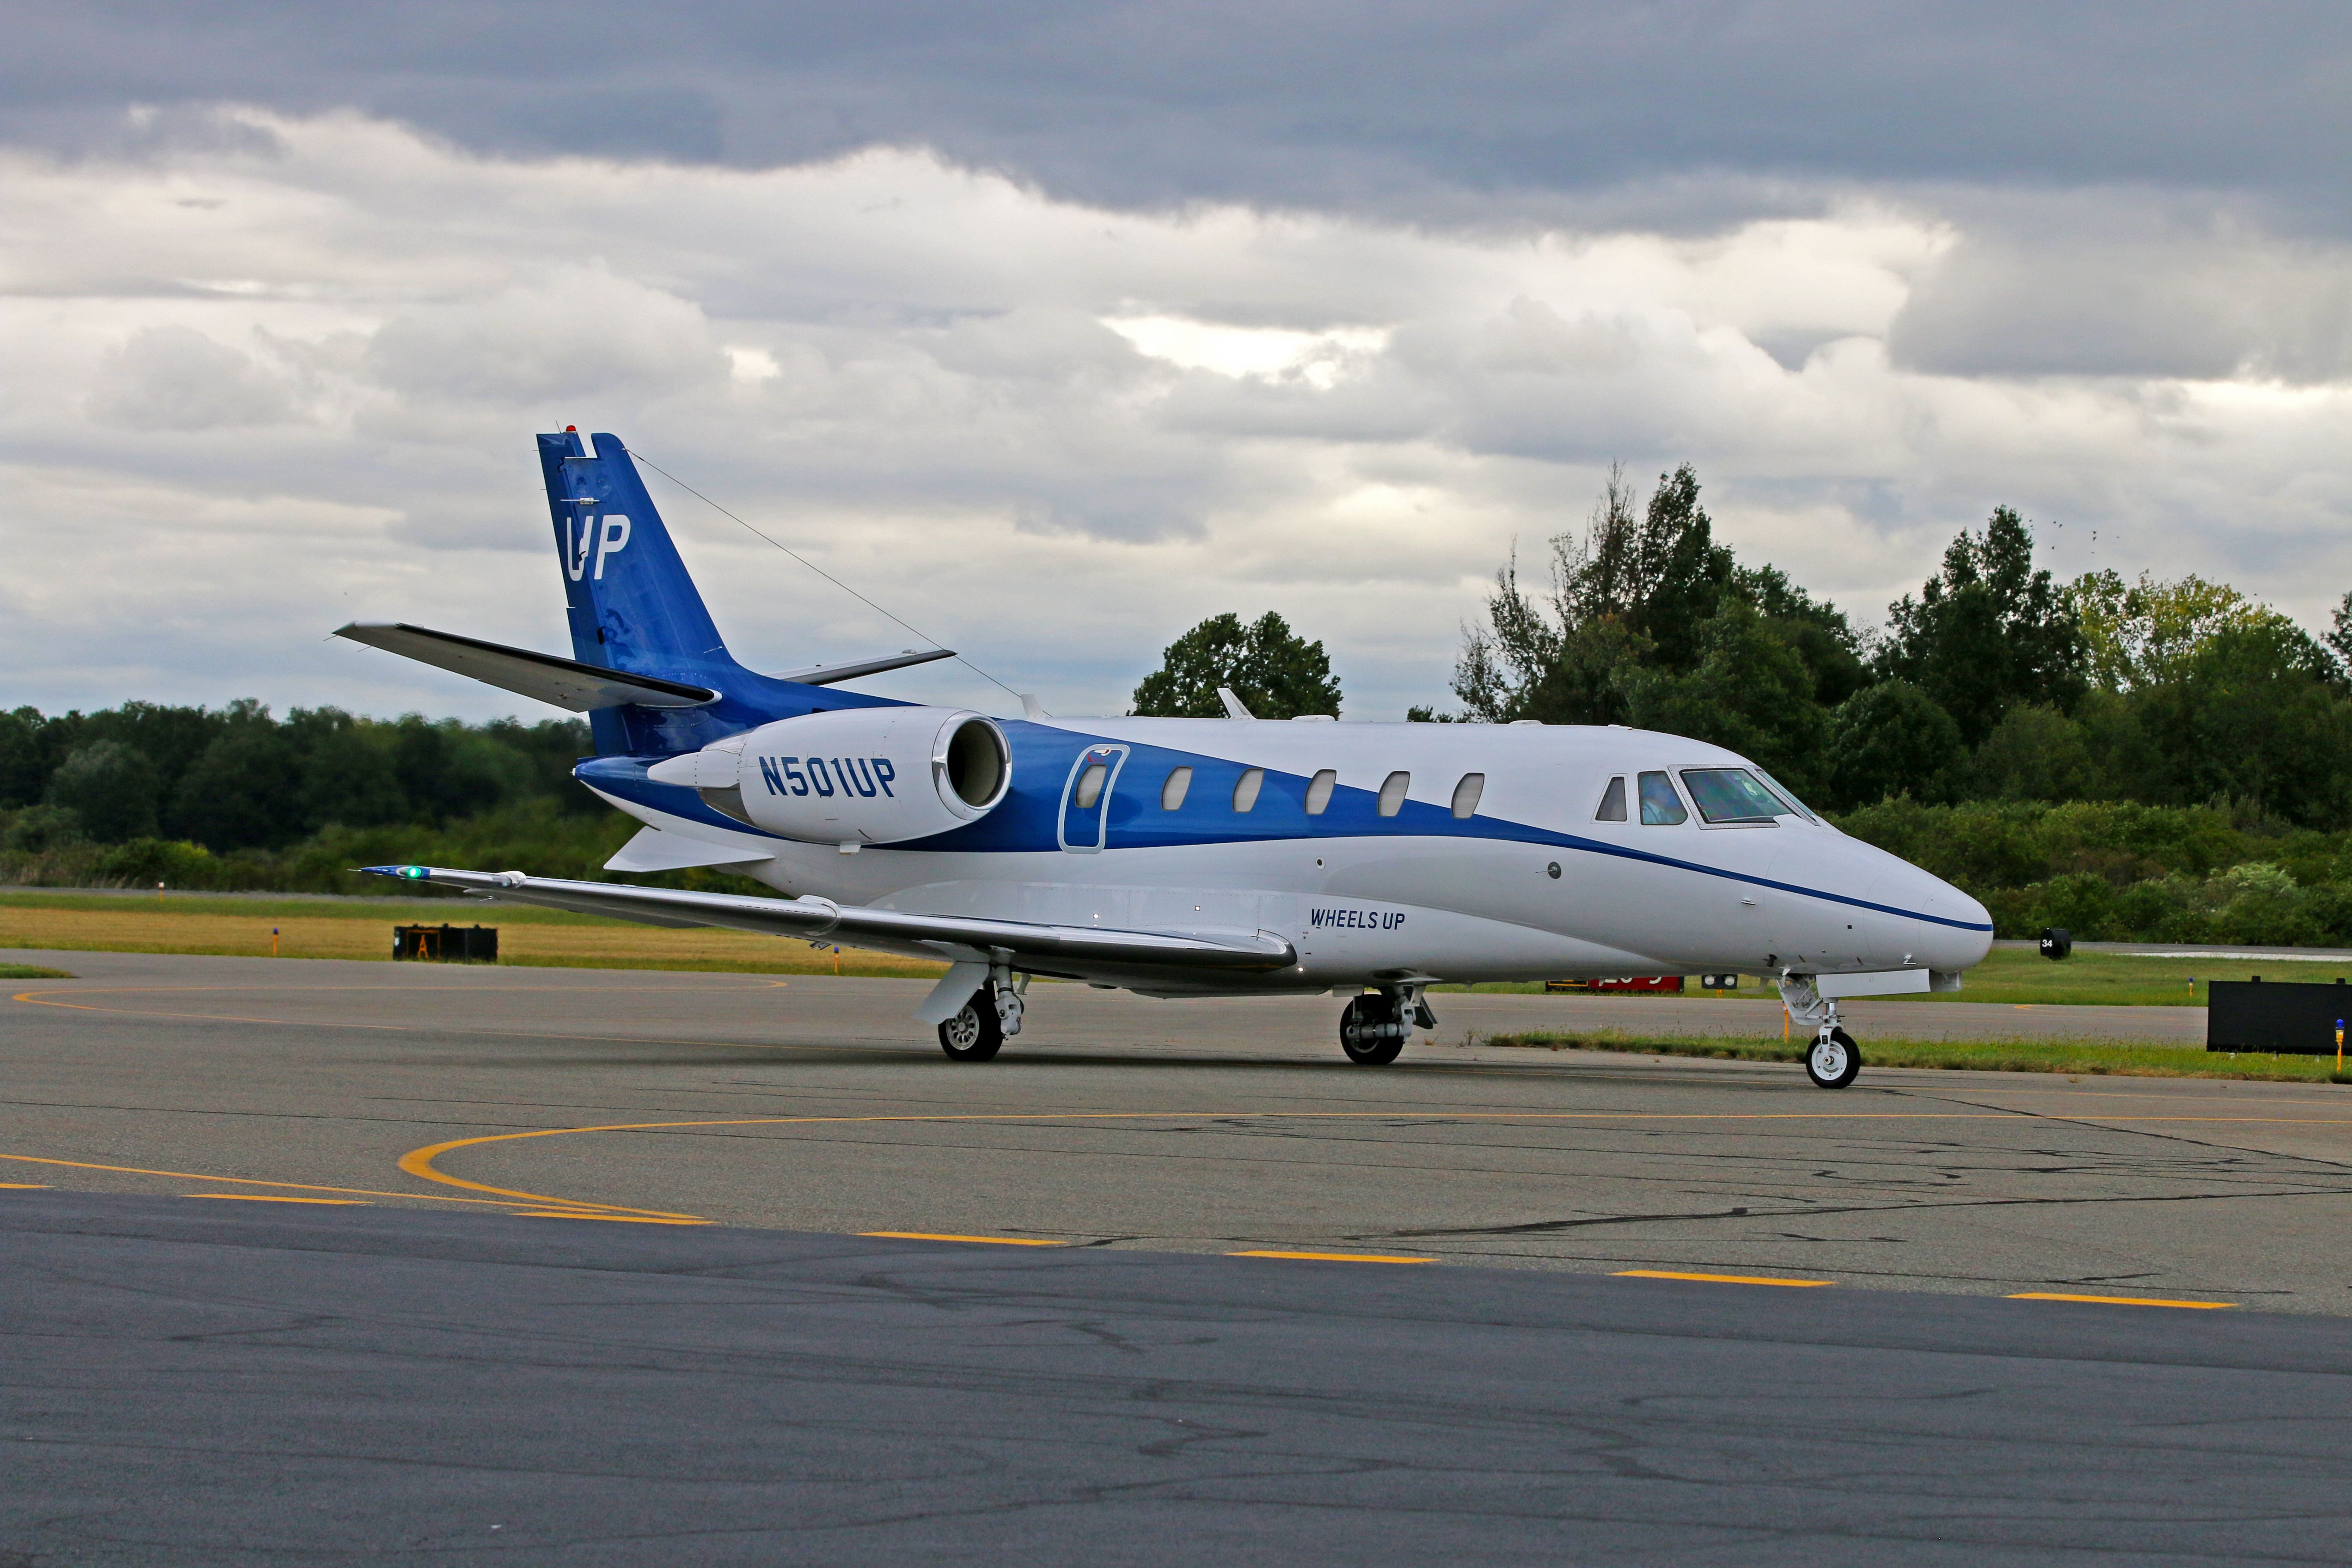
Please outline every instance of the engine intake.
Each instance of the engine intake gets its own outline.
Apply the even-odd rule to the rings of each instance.
[[[926,707],[841,709],[781,721],[654,765],[647,773],[656,782],[692,786],[712,808],[753,826],[800,841],[849,845],[906,842],[942,833],[983,816],[1002,801],[1011,785],[1010,743],[995,721],[976,712]]]

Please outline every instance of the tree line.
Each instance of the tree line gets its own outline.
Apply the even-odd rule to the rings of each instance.
[[[575,721],[465,722],[411,715],[390,721],[362,718],[331,708],[294,710],[281,721],[257,701],[239,700],[218,709],[131,702],[100,712],[47,715],[25,706],[0,718],[0,850],[34,855],[82,843],[116,845],[142,840],[185,841],[218,854],[281,850],[330,826],[362,829],[410,826],[435,828],[530,802],[583,816],[602,811],[602,805],[568,777],[574,761],[593,748],[586,726]]]
[[[2032,526],[2006,506],[1954,539],[1933,572],[1870,632],[1769,564],[1746,564],[1715,538],[1695,470],[1684,465],[1643,495],[1613,472],[1585,524],[1550,540],[1539,577],[1507,560],[1453,670],[1451,711],[1415,708],[1417,721],[1632,724],[1713,741],[1751,756],[1853,833],[1928,867],[1988,901],[2004,935],[2062,923],[2086,936],[2148,940],[2352,942],[2352,593],[2320,637],[2224,584],[2100,573],[2061,583],[2035,565]],[[634,828],[569,777],[592,743],[584,723],[364,719],[330,708],[292,710],[282,721],[252,700],[215,709],[132,702],[94,713],[0,712],[0,881],[352,892],[352,866],[413,859],[593,877]],[[1272,614],[1213,616],[1176,640],[1134,694],[1136,713],[1215,717],[1223,686],[1263,719],[1339,713],[1342,693],[1326,648]],[[658,879],[721,883],[724,874],[693,870]]]
[[[2095,573],[2062,584],[2035,564],[2032,528],[2012,509],[1997,506],[1981,530],[1960,531],[1920,589],[1891,605],[1884,630],[1859,635],[1843,613],[1769,565],[1747,566],[1714,537],[1695,471],[1685,464],[1642,499],[1614,473],[1585,528],[1552,539],[1547,582],[1527,584],[1515,559],[1501,567],[1482,623],[1469,629],[1452,683],[1462,720],[1632,725],[1712,741],[1752,757],[1818,805],[1846,812],[1899,798],[1928,805],[1972,801],[2121,802],[2178,806],[2215,805],[2303,828],[2352,826],[2352,592],[2322,638],[2224,584]]]

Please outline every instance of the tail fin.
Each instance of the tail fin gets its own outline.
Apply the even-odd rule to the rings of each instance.
[[[574,657],[581,662],[627,672],[705,684],[709,674],[737,669],[624,444],[611,433],[584,437],[571,428],[561,434],[541,434],[538,444],[564,579]]]

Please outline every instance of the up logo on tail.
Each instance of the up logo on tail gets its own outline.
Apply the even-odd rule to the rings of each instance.
[[[581,582],[593,552],[595,563],[593,580],[602,581],[607,559],[626,548],[633,528],[627,515],[614,513],[596,519],[572,517],[566,519],[564,567],[571,581]]]

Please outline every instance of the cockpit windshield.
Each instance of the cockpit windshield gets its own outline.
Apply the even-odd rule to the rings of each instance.
[[[1775,778],[1758,769],[1755,776],[1780,800],[1805,819],[1818,824],[1822,820],[1790,791]]]
[[[1765,825],[1780,816],[1799,815],[1796,808],[1743,768],[1682,769],[1682,778],[1705,823],[1712,825],[1740,824]]]

